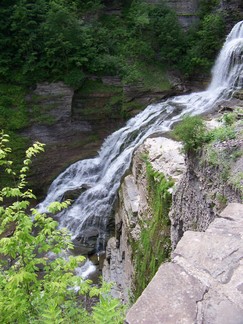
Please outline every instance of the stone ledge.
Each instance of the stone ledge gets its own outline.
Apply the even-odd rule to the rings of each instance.
[[[128,324],[143,323],[152,324],[161,323],[172,324],[179,323],[188,324],[199,323],[242,324],[243,312],[243,204],[235,203],[230,203],[221,214],[220,217],[212,222],[206,232],[202,233],[189,231],[184,234],[173,254],[172,262],[161,265],[157,273],[138,300],[128,312],[126,320]]]

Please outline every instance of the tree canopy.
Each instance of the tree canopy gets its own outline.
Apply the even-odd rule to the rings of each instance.
[[[213,6],[202,3],[201,14],[201,23],[194,28],[194,32],[185,33],[180,25],[174,12],[166,6],[163,1],[155,5],[139,0],[120,2],[120,13],[109,15],[109,8],[111,4],[107,1],[35,0],[17,0],[13,1],[3,0],[1,4],[0,13],[1,22],[0,31],[0,45],[3,49],[0,54],[0,76],[3,81],[17,82],[31,84],[38,81],[49,80],[64,80],[72,86],[79,86],[86,75],[94,74],[101,75],[113,74],[120,75],[125,81],[139,78],[139,66],[143,64],[162,64],[167,67],[188,70],[191,74],[198,67],[208,70],[222,41],[224,31],[222,17],[218,14],[210,16]]]

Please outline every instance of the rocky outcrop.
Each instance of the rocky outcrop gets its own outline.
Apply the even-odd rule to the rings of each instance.
[[[135,304],[129,311],[126,318],[127,324],[144,323],[164,323],[168,324],[181,323],[187,324],[196,323],[203,323],[238,324],[242,323],[243,313],[243,284],[242,280],[243,266],[242,260],[243,250],[243,243],[242,239],[243,229],[243,205],[238,203],[228,205],[226,209],[221,213],[219,218],[215,219],[204,233],[187,231],[177,246],[172,256],[172,262],[162,265],[156,275]]]
[[[184,28],[187,29],[194,23],[198,21],[198,16],[199,0],[192,0],[188,1],[180,0],[166,0],[167,4],[173,9],[174,9],[177,14],[179,21]]]
[[[120,189],[118,202],[116,210],[115,221],[115,236],[108,241],[106,257],[103,269],[103,276],[106,281],[113,281],[115,284],[112,291],[113,295],[121,299],[127,303],[133,286],[134,274],[133,253],[132,242],[137,242],[140,238],[141,231],[146,221],[152,219],[153,215],[152,209],[149,203],[148,182],[147,184],[145,157],[151,164],[154,170],[158,171],[169,178],[173,178],[175,182],[179,179],[185,167],[183,156],[180,154],[181,144],[172,140],[165,138],[160,137],[156,138],[148,138],[140,148],[135,152],[132,166],[131,173],[125,177]]]
[[[182,0],[165,0],[168,6],[172,8],[176,12],[179,21],[184,28],[187,29],[199,20],[199,12],[200,0],[192,0],[188,1]],[[234,24],[243,19],[243,4],[241,0],[220,0],[216,6],[215,4],[215,11],[222,12],[225,19],[226,25],[226,31],[230,31],[234,25]],[[162,2],[159,0],[145,0],[150,4],[158,4]]]
[[[93,102],[89,101],[82,112],[75,110],[75,91],[62,82],[52,83],[46,83],[38,84],[35,89],[30,91],[26,99],[31,118],[31,126],[21,131],[21,135],[29,138],[31,142],[38,141],[46,144],[45,149],[45,154],[39,156],[33,161],[32,172],[29,178],[30,185],[40,200],[46,192],[48,187],[53,179],[65,169],[70,164],[79,160],[95,156],[105,137],[121,126],[123,122],[122,118],[114,120],[111,115],[109,116],[100,113],[99,109],[92,110]],[[101,97],[108,97],[105,92],[98,97],[94,99],[102,105]],[[93,92],[93,98],[96,96]]]
[[[170,213],[171,225],[171,233],[172,247],[174,249],[186,230],[205,231],[210,223],[216,218],[227,204],[233,202],[242,202],[242,190],[239,189],[243,184],[241,178],[243,167],[243,159],[242,152],[243,148],[242,123],[238,122],[236,128],[237,135],[235,139],[229,139],[222,142],[217,142],[211,145],[206,145],[202,151],[200,156],[193,155],[186,159],[187,169],[176,190],[173,196],[172,208]]]
[[[109,240],[103,273],[105,280],[115,282],[112,294],[126,302],[134,289],[136,261],[137,263],[138,246],[145,228],[148,224],[153,222],[154,217],[149,188],[148,178],[146,166],[148,160],[154,169],[168,178],[173,178],[176,183],[173,189],[173,195],[172,208],[169,215],[171,222],[171,241],[173,249],[180,245],[180,239],[188,236],[188,230],[194,231],[192,242],[188,239],[185,246],[194,246],[194,240],[204,237],[209,243],[212,236],[202,236],[211,223],[218,224],[216,220],[224,214],[220,215],[223,209],[229,204],[242,202],[242,183],[243,158],[242,153],[243,145],[242,132],[241,109],[235,116],[236,120],[233,125],[236,137],[230,139],[215,141],[205,145],[203,150],[200,150],[200,154],[191,154],[185,158],[181,152],[181,144],[170,139],[161,137],[147,139],[142,146],[138,148],[134,155],[130,173],[124,179],[119,192],[119,197],[116,209],[115,224],[115,235]],[[168,280],[177,283],[179,288],[181,280],[188,287],[184,297],[190,305],[183,303],[184,311],[179,311],[184,314],[186,319],[184,323],[195,323],[188,320],[195,315],[194,300],[200,301],[203,297],[206,289],[202,279],[198,284],[198,278],[192,278],[186,274],[181,278],[177,275],[182,272],[181,264],[175,265],[175,271],[172,265],[168,264],[163,269],[160,279],[165,287],[167,301],[174,300],[176,295],[171,295]],[[207,122],[207,128],[212,129],[221,126],[222,115],[218,114],[216,117]],[[156,311],[146,304],[147,310],[140,309],[142,314],[154,312]],[[226,107],[223,103],[219,108],[223,111],[223,106],[231,111],[235,108],[228,103]],[[155,284],[149,294],[157,294]],[[199,256],[199,252],[191,248],[198,258],[205,258]],[[169,323],[176,323],[174,315],[170,315],[172,319]],[[134,321],[130,323],[144,323],[140,315],[139,322]],[[170,273],[165,281],[161,278],[165,274]],[[159,239],[151,236],[151,242]],[[146,317],[145,323],[153,322]],[[220,294],[223,306],[225,300]],[[161,231],[161,239],[166,233]],[[146,249],[144,249],[144,260],[146,257]],[[158,293],[165,294],[160,289]],[[175,316],[179,315],[175,309]],[[164,323],[168,322],[166,316]]]
[[[123,85],[120,78],[116,76],[105,76],[100,79],[100,78],[94,76],[84,82],[83,87],[75,91],[74,94],[72,104],[72,115],[75,120],[91,121],[93,125],[97,127],[97,122],[101,123],[109,119],[111,124],[120,122],[134,116],[148,105],[154,102],[159,101],[178,94],[188,91],[181,80],[179,76],[176,78],[169,75],[166,75],[167,84],[166,89],[157,89],[157,90],[146,88],[142,82],[138,82],[135,84],[129,84]]]

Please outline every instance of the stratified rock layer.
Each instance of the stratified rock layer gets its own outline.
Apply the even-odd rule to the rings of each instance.
[[[184,157],[180,152],[182,145],[179,143],[170,139],[159,137],[157,138],[149,138],[138,149],[135,153],[133,159],[131,174],[127,175],[124,179],[119,192],[119,197],[116,209],[115,220],[115,236],[111,238],[108,242],[106,254],[106,258],[103,269],[103,278],[107,281],[111,281],[115,283],[112,292],[113,296],[117,297],[128,303],[133,287],[134,271],[132,242],[140,240],[141,229],[141,224],[153,218],[152,209],[150,205],[146,172],[146,164],[144,160],[145,156],[150,163],[154,170],[164,174],[168,178],[172,178],[177,182],[185,169]]]
[[[239,324],[243,322],[243,205],[238,203],[230,203],[221,214],[219,218],[215,219],[204,233],[189,231],[186,232],[178,244],[172,256],[172,262],[162,265],[153,279],[138,300],[128,312],[126,320],[128,324],[142,323],[153,324],[160,323],[173,324],[178,323],[191,324],[195,323],[234,324]]]

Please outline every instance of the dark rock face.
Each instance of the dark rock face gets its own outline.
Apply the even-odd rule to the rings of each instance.
[[[192,0],[188,1],[182,0],[166,0],[166,1],[168,5],[169,6],[176,11],[179,21],[184,28],[187,29],[194,23],[198,21],[198,16],[197,16],[199,4],[199,0]]]
[[[131,172],[124,177],[121,187],[118,193],[118,197],[115,216],[115,234],[109,239],[106,250],[106,260],[104,261],[103,274],[104,280],[114,283],[111,293],[115,297],[127,302],[132,295],[132,290],[135,278],[134,260],[136,252],[134,245],[141,240],[141,234],[146,224],[152,220],[153,214],[150,197],[148,179],[146,173],[146,164],[143,157],[146,155],[154,170],[164,175],[169,178],[172,177],[176,183],[185,169],[183,156],[179,152],[181,146],[179,143],[163,137],[156,138],[148,138],[134,153]],[[146,251],[143,252],[145,258]]]
[[[41,199],[45,193],[52,180],[59,174],[69,165],[81,159],[89,158],[95,156],[103,141],[109,134],[121,126],[122,121],[109,119],[105,116],[100,117],[98,112],[94,110],[94,116],[88,115],[87,119],[82,113],[79,117],[74,112],[72,108],[74,103],[73,100],[74,91],[70,88],[61,82],[56,83],[48,83],[38,84],[36,89],[28,95],[26,99],[30,110],[35,105],[37,105],[47,112],[47,117],[51,119],[51,123],[45,123],[41,121],[33,122],[33,125],[21,132],[21,135],[30,138],[32,142],[38,141],[46,144],[45,149],[45,153],[40,155],[33,161],[32,172],[29,178],[30,184],[37,196]]]
[[[68,199],[75,200],[82,194],[80,193],[82,193],[89,188],[90,188],[90,186],[85,184],[84,184],[78,188],[74,188],[76,189],[66,191],[63,197],[63,199],[64,201]]]
[[[182,26],[187,29],[193,24],[199,20],[198,13],[199,6],[200,4],[200,0],[192,0],[188,1],[182,0],[165,0],[168,6],[172,8],[177,13],[178,19]],[[226,23],[227,31],[231,30],[235,23],[243,19],[243,4],[242,0],[220,0],[217,9],[218,11],[223,13]],[[162,2],[159,0],[146,0],[147,3],[154,4],[158,4]]]

